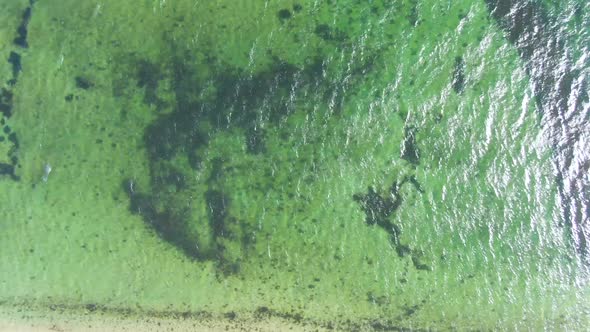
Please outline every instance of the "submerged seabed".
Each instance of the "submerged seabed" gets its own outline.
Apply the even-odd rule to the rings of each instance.
[[[314,326],[377,329],[580,329],[590,324],[588,257],[589,222],[588,89],[589,4],[584,1],[273,1],[41,1],[0,2],[0,50],[5,62],[0,66],[2,126],[0,137],[0,302],[3,306],[126,313],[188,317],[278,317]]]

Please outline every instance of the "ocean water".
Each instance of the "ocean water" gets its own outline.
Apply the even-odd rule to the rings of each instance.
[[[589,76],[590,4],[586,1],[435,0],[314,1],[10,0],[0,2],[0,125],[0,318],[13,319],[8,312],[34,311],[50,317],[64,313],[102,318],[131,316],[139,321],[159,317],[236,321],[277,319],[304,329],[368,330],[583,330],[590,326],[590,125]]]

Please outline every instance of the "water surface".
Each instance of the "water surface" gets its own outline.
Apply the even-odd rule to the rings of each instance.
[[[584,329],[590,318],[588,282],[590,225],[588,54],[590,8],[585,1],[280,1],[12,1],[0,3],[1,88],[0,197],[0,301],[6,318],[11,307],[44,312],[52,318],[56,311],[87,315],[188,318],[238,321],[278,319],[301,325],[342,330],[451,329]]]

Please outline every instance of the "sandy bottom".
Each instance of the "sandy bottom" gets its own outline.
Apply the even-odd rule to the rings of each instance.
[[[322,328],[317,326],[303,326],[275,317],[266,317],[262,318],[248,317],[237,319],[207,317],[202,319],[184,318],[164,318],[144,316],[121,317],[108,313],[82,313],[58,312],[45,312],[17,307],[0,307],[0,331],[11,331],[36,332],[57,331],[61,332],[72,331],[92,332],[97,331],[111,331],[115,332],[130,331],[326,331]]]

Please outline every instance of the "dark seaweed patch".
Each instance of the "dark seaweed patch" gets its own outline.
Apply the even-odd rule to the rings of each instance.
[[[416,190],[421,193],[424,193],[424,191],[422,187],[415,177],[416,176],[412,175],[408,177],[408,179],[409,183],[413,185]]]
[[[163,328],[157,320],[177,321],[181,319],[192,320],[206,325],[219,323],[219,318],[223,317],[228,320],[225,330],[248,330],[252,328],[248,323],[238,319],[239,315],[232,311],[223,314],[215,313],[211,311],[187,311],[175,310],[170,307],[163,310],[154,310],[133,306],[128,307],[109,306],[92,303],[69,303],[52,301],[39,303],[39,300],[25,299],[20,299],[16,301],[2,301],[0,305],[8,305],[18,308],[32,308],[61,313],[72,312],[91,312],[116,317],[120,319],[130,319],[155,324]],[[267,319],[273,317],[297,324],[307,330],[314,330],[323,329],[345,331],[357,331],[370,329],[376,331],[411,331],[422,332],[431,330],[420,329],[397,325],[404,317],[371,320],[363,319],[351,319],[345,316],[339,316],[332,321],[318,320],[306,318],[299,312],[295,310],[287,311],[280,311],[267,306],[261,306],[253,310],[253,315],[259,320]],[[411,305],[407,304],[401,307],[403,315],[413,315],[426,302],[422,300],[419,305]],[[387,304],[387,299],[380,295],[376,300],[381,300],[383,304]]]
[[[145,132],[144,138],[150,158],[158,159],[169,160],[176,154],[177,150],[186,144],[187,137],[181,132],[175,132],[175,127],[177,123],[182,127],[182,118],[180,122],[172,116],[167,115],[160,118],[160,120],[150,125]]]
[[[2,132],[7,135],[8,142],[12,144],[7,155],[11,164],[0,162],[0,175],[8,175],[13,181],[19,181],[20,177],[16,175],[16,168],[18,165],[18,158],[16,154],[19,147],[18,139],[16,133],[12,131],[11,127],[5,123],[6,121],[12,114],[13,104],[13,92],[7,89],[3,88],[0,91],[0,111],[2,114],[1,123],[6,125],[3,127]],[[8,61],[13,64],[13,71],[14,78],[8,82],[10,86],[16,84],[17,76],[21,69],[20,57],[16,52],[11,52]],[[5,138],[2,136],[0,142],[4,142]]]
[[[16,133],[7,125],[3,128],[3,132],[8,135],[7,140],[13,145],[9,148],[7,156],[10,160],[10,164],[4,163],[0,163],[0,174],[5,175],[9,175],[12,180],[18,181],[20,177],[16,175],[16,168],[19,167],[17,154],[19,147],[19,142]],[[13,101],[13,91],[5,88],[0,88],[0,114],[1,112],[0,122],[2,125],[6,124],[6,120],[12,116],[14,104]],[[27,38],[27,30],[29,22],[31,18],[32,8],[35,2],[34,0],[29,0],[30,6],[26,8],[23,14],[21,22],[17,30],[17,36],[14,40],[15,44],[22,47],[28,47]],[[6,82],[11,87],[15,86],[22,69],[22,59],[19,53],[11,51],[7,60],[11,64],[12,70],[12,78]],[[0,142],[5,142],[4,136]]]
[[[173,187],[176,191],[186,189],[187,186],[186,181],[186,177],[183,173],[171,166],[164,171],[160,174],[155,175],[154,181],[160,185],[163,186]]]
[[[258,318],[263,317],[267,317],[271,315],[271,311],[268,307],[264,306],[260,306],[262,307],[258,307],[255,311],[255,314]]]
[[[386,305],[390,303],[389,299],[385,296],[382,295],[380,296],[375,295],[373,292],[369,291],[368,293],[367,291],[367,301],[376,305],[382,306]]]
[[[5,175],[12,175],[14,170],[14,166],[9,164],[1,163],[0,164],[0,174]]]
[[[389,218],[392,214],[401,205],[401,198],[397,190],[396,186],[392,186],[389,194],[384,197],[378,194],[372,186],[368,188],[367,194],[357,194],[353,195],[353,199],[359,203],[366,215],[366,224],[370,226],[376,225],[384,229],[396,239],[400,229],[390,221]]]
[[[418,1],[416,0],[412,0],[411,3],[410,12],[407,17],[409,24],[413,27],[417,26],[419,24],[419,20]]]
[[[195,149],[193,149],[188,152],[187,153],[187,157],[189,164],[189,165],[193,170],[197,170],[201,169],[202,163],[202,162],[201,158]]]
[[[420,154],[419,149],[417,145],[416,139],[416,135],[417,129],[412,126],[406,126],[404,129],[404,139],[402,143],[401,154],[402,159],[407,161],[414,165],[418,165],[420,161]]]
[[[414,305],[412,306],[404,306],[404,315],[407,317],[409,317],[413,315],[419,310],[420,306],[418,305]]]
[[[260,128],[254,127],[247,130],[246,135],[246,142],[247,152],[252,154],[256,154],[265,153],[266,149],[264,142],[264,131]]]
[[[92,312],[96,311],[98,307],[97,304],[91,303],[85,305],[85,309],[91,312]]]
[[[140,60],[137,64],[137,84],[139,88],[144,88],[144,101],[148,104],[157,106],[158,109],[164,106],[164,102],[158,97],[157,92],[159,82],[162,78],[162,74],[159,67],[152,63],[148,61],[144,60]]]
[[[217,188],[224,177],[223,159],[217,158],[211,159],[209,176],[206,183],[210,187],[203,198],[207,204],[209,224],[196,231],[191,225],[193,221],[189,212],[170,196],[170,187],[174,188],[174,192],[180,192],[186,189],[185,176],[166,164],[184,153],[192,169],[200,169],[204,160],[200,152],[208,143],[207,135],[202,134],[205,127],[209,130],[222,130],[231,124],[243,127],[248,134],[246,140],[248,148],[251,152],[263,153],[264,148],[262,131],[251,132],[260,105],[272,92],[274,113],[264,117],[276,122],[289,114],[290,108],[281,106],[286,104],[288,95],[296,78],[302,71],[297,67],[278,61],[269,70],[252,77],[221,70],[212,79],[217,92],[207,98],[200,98],[202,81],[187,61],[176,57],[171,64],[173,76],[173,89],[176,99],[174,112],[162,116],[146,128],[144,138],[149,158],[152,177],[152,196],[132,190],[128,182],[125,189],[130,197],[130,208],[132,212],[141,215],[160,237],[180,249],[188,256],[195,259],[216,261],[220,272],[226,275],[238,272],[241,256],[226,250],[236,242],[241,249],[254,239],[249,234],[248,227],[232,218],[229,211],[230,198]],[[156,89],[162,70],[145,61],[140,61],[137,66],[138,85],[154,92],[154,98],[145,98],[147,104],[156,98]],[[201,242],[199,238],[211,238],[209,244]],[[233,113],[237,114],[228,122],[228,116]]]
[[[411,258],[414,266],[417,270],[430,271],[431,271],[431,268],[426,264],[421,261],[421,255],[417,253],[414,251]]]
[[[457,94],[461,94],[464,90],[465,78],[465,67],[463,59],[461,56],[455,58],[454,71],[453,69],[452,85],[453,89]]]
[[[9,135],[8,136],[8,140],[13,143],[13,146],[18,149],[19,147],[19,142],[17,136],[15,132],[13,132]]]
[[[19,178],[15,173],[15,166],[10,164],[2,163],[0,163],[0,175],[6,175],[10,177],[11,179],[16,181],[20,180],[20,176]]]
[[[326,41],[339,42],[343,42],[347,40],[348,36],[343,32],[339,30],[335,29],[330,26],[326,24],[318,24],[315,29],[314,32],[317,36]]]
[[[219,236],[223,236],[227,235],[227,231],[225,221],[229,214],[229,198],[221,192],[216,190],[208,190],[205,194],[205,199],[207,204],[209,215],[209,220],[212,231],[215,237]]]
[[[13,79],[15,82],[18,78],[19,73],[23,70],[22,69],[21,56],[17,53],[13,51],[11,51],[9,55],[8,61],[12,66]]]
[[[30,21],[32,14],[32,9],[29,5],[29,7],[27,7],[23,13],[20,25],[17,29],[17,36],[13,41],[15,45],[25,48],[28,48],[27,36],[28,32],[28,25]]]
[[[76,87],[80,88],[81,89],[87,90],[94,86],[94,84],[87,78],[81,76],[77,76],[76,78],[75,76],[75,81]]]
[[[237,314],[233,311],[231,311],[226,313],[225,312],[224,317],[227,318],[229,320],[233,320],[237,318]]]
[[[224,188],[225,180],[231,168],[224,165],[232,156],[210,157],[209,138],[218,132],[237,129],[244,134],[246,152],[254,154],[266,154],[264,126],[281,125],[311,91],[314,97],[323,98],[327,109],[328,103],[342,104],[345,96],[344,88],[336,84],[323,84],[323,59],[313,56],[302,66],[297,66],[270,55],[271,62],[265,69],[253,73],[221,63],[209,54],[194,55],[194,51],[182,51],[173,43],[171,56],[166,56],[163,61],[139,60],[130,55],[132,68],[128,71],[135,77],[138,86],[145,89],[144,104],[151,105],[159,102],[158,89],[159,81],[165,79],[171,82],[170,112],[161,115],[144,130],[144,140],[150,171],[150,193],[143,193],[126,189],[130,199],[130,210],[134,213],[141,215],[145,222],[163,239],[179,249],[192,259],[215,261],[219,273],[226,275],[238,272],[242,261],[246,259],[256,240],[253,221],[237,220],[231,213],[230,188]],[[193,192],[197,178],[190,172],[209,172],[199,186],[205,185],[203,194],[197,196]],[[204,203],[207,208],[207,220],[202,221],[189,206]],[[353,77],[362,75],[353,68]],[[126,90],[124,86],[118,86],[119,92]]]
[[[416,269],[429,271],[430,267],[420,262],[421,253],[412,250],[409,246],[403,244],[398,240],[401,233],[400,227],[393,223],[390,219],[393,214],[400,206],[402,202],[402,198],[399,192],[400,189],[405,183],[412,182],[412,178],[417,182],[413,176],[410,177],[405,177],[401,182],[392,184],[387,194],[381,195],[375,191],[374,187],[369,187],[366,194],[353,194],[353,200],[360,204],[361,208],[365,213],[366,217],[365,222],[368,226],[376,225],[388,233],[390,237],[390,242],[394,245],[396,253],[400,257],[404,257],[411,254],[413,263]]]
[[[185,253],[189,257],[193,259],[201,259],[201,253],[198,249],[198,238],[187,231],[186,216],[181,213],[175,212],[168,208],[159,211],[156,205],[157,201],[153,198],[147,195],[138,192],[135,184],[131,179],[124,182],[124,189],[130,197],[130,211],[143,217],[148,225],[152,227],[161,238],[168,242],[173,244]]]
[[[223,159],[219,158],[214,158],[211,162],[211,171],[207,181],[210,184],[214,183],[223,179]]]
[[[286,20],[291,18],[292,16],[292,14],[290,10],[286,9],[280,9],[277,14],[280,20]]]
[[[410,254],[411,254],[411,249],[409,246],[401,244],[398,244],[395,249],[396,249],[396,253],[397,253],[399,257],[404,257]]]
[[[11,91],[4,88],[0,88],[0,111],[3,115],[4,117],[8,118],[12,115],[13,95]]]

